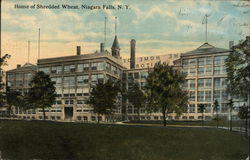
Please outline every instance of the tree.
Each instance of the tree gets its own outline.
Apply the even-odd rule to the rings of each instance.
[[[153,71],[150,71],[148,76],[146,80],[146,87],[145,85],[147,99],[149,100],[147,107],[148,108],[154,111],[160,111],[163,115],[163,123],[165,127],[166,125],[166,117],[169,113],[174,112],[178,115],[180,115],[185,109],[187,105],[188,101],[188,97],[187,92],[182,89],[184,88],[180,86],[185,83],[185,75],[180,72],[180,71],[173,69],[173,67],[168,65],[169,64],[162,64],[159,62],[155,64]]]
[[[213,105],[214,110],[216,113],[216,117],[213,119],[216,121],[216,125],[218,129],[219,123],[218,110],[219,104],[216,98]]]
[[[11,89],[8,87],[7,87],[6,92],[6,96],[7,108],[8,116],[11,117],[12,108],[13,106],[17,107],[22,106],[23,102],[23,97],[21,93],[21,92],[13,90],[9,90]]]
[[[2,79],[3,77],[2,67],[7,65],[7,61],[10,57],[10,55],[6,54],[2,57],[0,57],[0,107],[4,107],[6,103],[6,93],[4,92],[4,88],[5,84],[4,84]]]
[[[230,112],[230,131],[232,131],[232,111],[234,107],[233,108],[234,104],[234,103],[232,99],[230,99],[228,103],[229,108]]]
[[[99,82],[92,89],[88,102],[93,108],[94,109],[94,113],[97,113],[98,115],[98,124],[99,122],[99,115],[111,115],[116,107],[117,96],[120,89],[119,82],[114,83],[113,81],[109,80],[105,83]]]
[[[204,125],[204,114],[205,108],[205,104],[199,104],[198,107],[199,112],[203,113],[202,114],[202,128]]]
[[[40,71],[36,73],[36,74],[32,79],[30,83],[30,87],[28,95],[28,99],[31,107],[34,108],[41,108],[43,112],[43,118],[45,121],[45,108],[51,108],[56,98],[56,93],[55,88],[54,86],[55,82],[51,81],[50,76],[41,71]]]
[[[242,43],[239,44],[235,46],[233,46],[232,51],[226,60],[226,65],[227,75],[229,83],[227,88],[231,95],[236,96],[240,96],[249,100],[250,92],[250,47],[249,36],[248,39]]]
[[[248,109],[245,105],[239,108],[238,117],[243,120],[245,120],[245,135],[247,138],[248,132],[248,115],[247,117],[248,113]]]
[[[127,95],[128,96],[126,96],[131,104],[136,108],[137,108],[138,112],[137,111],[138,116],[138,120],[140,120],[140,109],[145,106],[145,102],[146,98],[143,92],[139,87],[138,83],[133,83],[133,85],[131,89],[129,91],[128,89]]]

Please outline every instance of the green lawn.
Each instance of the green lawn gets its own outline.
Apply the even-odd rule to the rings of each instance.
[[[168,122],[167,120],[167,125],[181,125],[196,126],[200,126],[202,125],[202,121],[201,120],[197,121],[199,120],[193,121],[173,121],[169,120]],[[147,124],[152,124],[163,125],[163,121],[158,120],[158,121],[147,120],[143,120],[139,121],[134,120],[129,122],[130,123],[134,123],[138,124],[136,123]],[[232,124],[233,127],[240,127],[244,128],[245,126],[245,121],[239,120],[237,121],[233,121]],[[216,121],[211,120],[209,121],[204,121],[204,126],[207,126],[216,127],[217,125]],[[219,127],[229,127],[230,125],[230,121],[228,120],[224,120],[226,121],[220,121],[219,123]]]
[[[233,132],[217,129],[187,128],[174,128],[152,127],[109,125],[70,123],[43,122],[37,121],[30,122],[20,121],[0,121],[0,149],[3,159],[47,159],[98,160],[202,160],[239,160],[246,157],[247,153],[247,142],[243,135]]]

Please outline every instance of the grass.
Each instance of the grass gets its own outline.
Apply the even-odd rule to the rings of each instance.
[[[239,160],[247,157],[247,140],[241,135],[237,133],[218,129],[192,128],[174,128],[152,127],[133,126],[89,124],[71,123],[41,122],[41,121],[0,121],[0,149],[3,159],[59,159],[82,160],[86,159],[91,160],[202,160]]]
[[[171,120],[173,121],[169,120],[171,121],[167,121],[167,125],[181,125],[196,126],[200,126],[202,125],[202,121],[201,120],[197,121],[199,120],[193,121],[177,121]],[[129,122],[130,123],[135,123],[148,124],[152,124],[163,125],[163,121],[157,120],[159,121],[146,120],[142,120],[138,121],[134,120]],[[243,121],[237,120],[239,121],[233,121],[232,124],[233,127],[243,127],[244,129],[245,125],[245,122]],[[204,121],[204,126],[207,126],[216,127],[217,125],[216,121],[210,120],[208,121]],[[220,121],[219,123],[219,127],[229,127],[230,125],[230,121],[226,120],[228,121]]]

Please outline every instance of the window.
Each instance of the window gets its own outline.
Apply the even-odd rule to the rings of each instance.
[[[65,104],[69,104],[69,100],[65,100]]]
[[[135,73],[134,74],[134,79],[139,79],[139,73],[137,72]]]
[[[195,101],[195,91],[189,91],[189,100],[191,101]]]
[[[71,86],[75,86],[75,77],[73,76],[66,76],[68,77],[64,77],[64,86],[63,84],[64,87]]]
[[[227,86],[227,82],[226,78],[214,78],[214,84],[215,88],[226,88]]]
[[[227,101],[228,99],[228,95],[226,91],[221,91],[222,102],[223,101]]]
[[[56,104],[61,105],[62,103],[61,99],[60,101],[59,99],[57,102],[56,100]]]
[[[103,62],[98,62],[97,65],[97,70],[104,70],[105,68],[105,63]]]
[[[84,121],[88,121],[88,117],[86,116],[84,116],[83,119]]]
[[[58,87],[60,87],[62,84],[62,77],[54,77],[50,79],[54,82],[55,82],[55,86]]]
[[[212,73],[212,67],[206,67],[205,70],[205,74],[208,75]]]
[[[205,73],[205,68],[204,67],[200,67],[199,69],[198,67],[198,74],[200,75],[204,75]]]
[[[212,93],[214,93],[214,100],[218,99],[216,100],[220,101],[220,91],[218,90],[216,90]]]
[[[199,66],[204,66],[205,64],[205,58],[199,58],[198,61]]]
[[[91,63],[91,70],[97,70],[97,67],[98,63]]]
[[[212,85],[212,79],[204,78],[202,79],[198,79],[198,87],[201,88],[210,88]]]
[[[196,66],[197,62],[197,60],[195,59],[189,59],[189,66]]]
[[[104,80],[104,75],[102,74],[92,74],[91,77],[91,81],[92,83],[103,82]]]
[[[198,87],[204,87],[204,79],[198,79]]]
[[[82,117],[81,116],[77,116],[77,120],[79,120],[80,121]]]
[[[70,65],[64,65],[64,72],[70,72]]]
[[[77,72],[83,72],[84,68],[83,64],[77,64]]]
[[[190,89],[194,89],[195,87],[195,79],[190,79],[189,81],[188,79],[189,87]]]
[[[148,72],[141,72],[141,77],[142,79],[146,79],[148,76]]]
[[[133,73],[128,73],[128,80],[132,80],[133,78]]]
[[[14,80],[15,76],[14,74],[9,74],[8,76],[8,80]]]
[[[94,121],[96,121],[96,117],[92,116],[91,115],[91,120]]]
[[[195,113],[195,104],[189,104],[189,113]]]
[[[212,94],[211,91],[205,91],[205,100],[206,102],[210,102],[212,97],[211,94]]]
[[[24,76],[25,79],[31,79],[32,77],[32,73],[25,73]]]
[[[212,63],[212,57],[206,57],[206,65],[211,65]]]
[[[84,100],[77,100],[77,104],[84,104]]]
[[[210,113],[211,111],[211,104],[205,104],[205,113]]]
[[[188,59],[185,59],[182,61],[183,67],[188,66]]]
[[[214,74],[216,75],[220,74],[220,69],[222,68],[218,67],[214,67]]]
[[[90,70],[89,69],[89,63],[85,63],[84,65],[83,63],[83,67],[84,71]]]
[[[215,88],[221,87],[220,86],[220,78],[215,78],[214,80],[214,84]]]
[[[205,87],[211,87],[212,85],[212,79],[204,79],[206,80],[205,83]]]
[[[111,72],[115,74],[119,73],[117,71],[117,67],[112,65],[111,68]]]
[[[189,75],[196,75],[196,68],[190,68],[189,71]]]
[[[70,72],[75,72],[76,70],[75,65],[70,65]]]
[[[77,85],[80,86],[89,82],[89,75],[85,75],[81,76],[77,76]]]
[[[202,101],[200,102],[204,101],[204,91],[198,91],[198,101]]]
[[[225,62],[227,58],[227,56],[217,56],[215,57],[214,58],[214,65],[223,65]]]
[[[111,65],[112,64],[108,63],[106,65],[106,70],[111,71]]]
[[[50,67],[43,67],[39,68],[39,71],[43,71],[44,73],[49,74],[50,72]]]
[[[62,71],[62,66],[61,65],[59,66],[52,66],[51,73],[61,73]]]

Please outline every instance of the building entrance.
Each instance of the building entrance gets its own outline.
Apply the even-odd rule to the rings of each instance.
[[[65,120],[72,120],[73,116],[73,107],[65,107],[64,110],[65,116]]]

